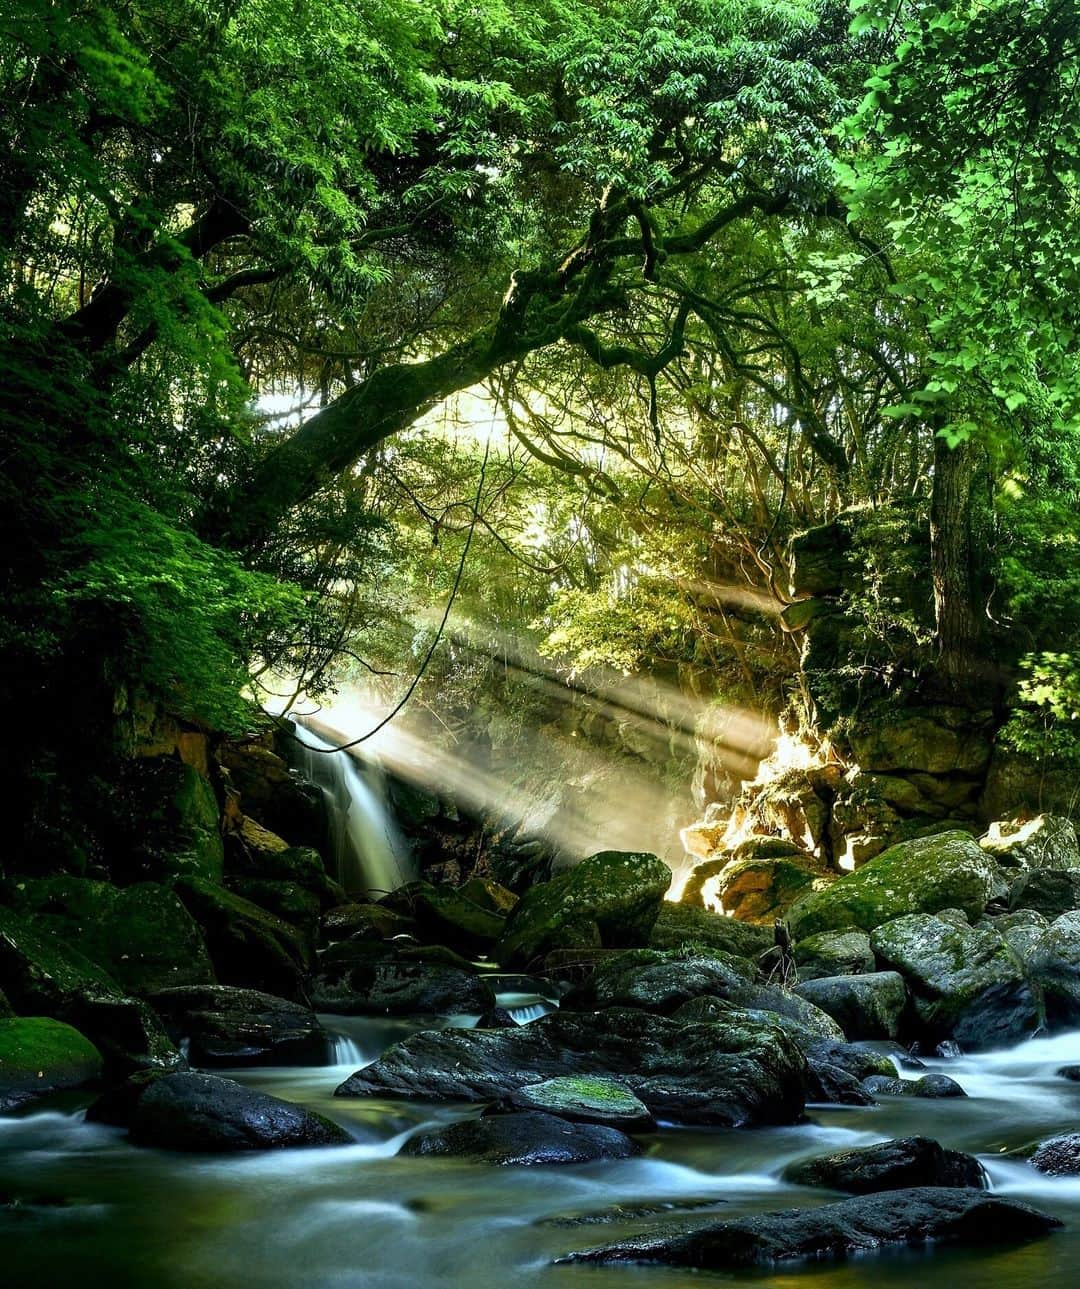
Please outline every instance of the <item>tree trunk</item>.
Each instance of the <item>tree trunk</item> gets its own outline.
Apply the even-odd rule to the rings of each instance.
[[[968,440],[951,449],[941,436],[935,436],[930,529],[937,648],[940,669],[947,681],[957,684],[971,681],[985,674],[986,617],[979,602],[979,568],[973,530],[973,488],[976,447]]]

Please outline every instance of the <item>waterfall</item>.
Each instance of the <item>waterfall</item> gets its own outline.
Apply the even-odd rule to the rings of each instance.
[[[330,837],[328,863],[338,881],[350,894],[382,895],[415,878],[414,865],[406,843],[385,804],[381,776],[376,764],[363,762],[345,752],[327,754],[310,749],[328,749],[335,746],[294,721],[293,728],[298,742],[291,746],[295,767],[322,791],[326,803]]]

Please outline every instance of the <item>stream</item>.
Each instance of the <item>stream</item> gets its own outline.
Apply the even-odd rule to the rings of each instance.
[[[876,1108],[811,1107],[803,1125],[747,1130],[665,1128],[648,1138],[645,1158],[577,1167],[495,1168],[453,1161],[394,1157],[404,1140],[418,1129],[477,1112],[476,1107],[333,1098],[334,1087],[393,1043],[433,1022],[324,1016],[323,1023],[338,1034],[333,1065],[221,1071],[253,1087],[309,1105],[344,1125],[356,1140],[353,1146],[221,1156],[183,1155],[130,1146],[122,1129],[84,1122],[85,1096],[0,1119],[0,1193],[63,1197],[64,1206],[28,1205],[0,1211],[0,1283],[7,1287],[69,1284],[209,1289],[227,1285],[471,1289],[660,1288],[739,1278],[800,1287],[907,1289],[930,1282],[956,1289],[1063,1287],[1080,1277],[1080,1179],[1044,1178],[1024,1163],[999,1158],[1003,1150],[1077,1127],[1080,1085],[1054,1076],[1059,1066],[1080,1061],[1080,1031],[1025,1043],[1007,1051],[926,1062],[961,1082],[968,1100],[890,1099]],[[552,1259],[667,1218],[706,1221],[756,1211],[828,1202],[834,1195],[781,1182],[779,1173],[795,1158],[916,1133],[980,1156],[995,1191],[1026,1200],[1066,1221],[1065,1231],[1022,1247],[982,1251],[901,1252],[767,1273],[709,1274],[659,1268],[551,1266]],[[601,1224],[568,1225],[561,1220],[618,1206],[663,1210]],[[531,1019],[547,1008],[542,998],[500,994],[519,1019]],[[467,1025],[475,1018],[459,1017],[437,1023]]]

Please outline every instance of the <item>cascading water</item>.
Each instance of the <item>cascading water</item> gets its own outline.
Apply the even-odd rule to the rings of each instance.
[[[378,767],[344,752],[329,752],[335,745],[293,721],[296,742],[292,743],[292,762],[308,780],[321,789],[326,803],[330,835],[327,859],[336,879],[351,894],[382,895],[415,878],[415,867],[406,844],[385,803]]]

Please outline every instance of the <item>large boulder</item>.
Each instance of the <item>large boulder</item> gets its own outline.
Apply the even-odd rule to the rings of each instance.
[[[692,948],[672,951],[630,950],[601,961],[587,978],[564,997],[563,1006],[585,1010],[634,1007],[669,1015],[695,998],[710,997],[747,1009],[773,1012],[789,1018],[817,1037],[843,1037],[839,1027],[818,1009],[800,997],[778,987],[758,983],[750,963],[719,951],[708,951]]]
[[[413,920],[423,938],[468,953],[486,953],[503,932],[506,918],[504,914],[478,904],[462,892],[447,884],[435,885],[429,882],[419,881],[405,884],[379,902],[393,912]]]
[[[618,1128],[624,1131],[647,1131],[656,1125],[645,1105],[622,1084],[609,1079],[577,1076],[553,1078],[525,1086],[512,1095],[511,1103],[521,1109],[543,1111],[577,1123],[595,1124]]]
[[[304,1006],[256,990],[225,986],[167,988],[151,996],[150,1000],[174,1041],[187,1043],[191,1062],[198,1066],[240,1067],[249,1065],[316,1064],[326,1061],[331,1040],[314,1013]]]
[[[753,858],[735,859],[724,867],[715,879],[714,889],[725,913],[737,920],[760,926],[772,926],[777,919],[784,917],[795,903],[812,892],[826,889],[835,879],[835,875],[829,872],[824,862],[808,855],[802,854],[779,858]]]
[[[1052,920],[1065,913],[1080,909],[1080,868],[1034,868],[1021,873],[1009,888],[1009,910],[1033,910]]]
[[[954,830],[900,843],[820,891],[808,895],[790,910],[787,925],[796,940],[826,931],[854,928],[870,932],[887,921],[912,913],[932,913],[949,908],[960,909],[973,921],[981,914],[1002,883],[996,866],[968,833]]]
[[[798,1161],[784,1169],[784,1180],[801,1185],[824,1187],[854,1194],[864,1194],[920,1186],[986,1188],[984,1169],[973,1156],[962,1152],[944,1149],[937,1141],[923,1136],[912,1136]]]
[[[218,979],[224,983],[267,990],[288,997],[296,997],[302,993],[303,980],[312,962],[312,950],[306,937],[295,927],[238,895],[202,878],[187,878],[176,883],[177,894],[203,932]]]
[[[641,1147],[623,1132],[611,1127],[571,1122],[547,1113],[527,1112],[493,1115],[462,1121],[409,1139],[402,1148],[401,1155],[425,1157],[453,1157],[490,1165],[519,1166],[582,1164],[604,1159],[626,1159],[641,1153]]]
[[[594,1076],[615,1079],[638,1097],[656,1118],[668,1121],[736,1126],[796,1122],[804,1106],[805,1063],[797,1047],[779,1027],[733,1010],[722,1024],[689,1024],[635,1010],[615,1010],[585,1015],[555,1012],[517,1030],[449,1030],[417,1034],[393,1047],[374,1063],[355,1073],[336,1090],[339,1096],[383,1096],[432,1100],[499,1101],[528,1085],[558,1076]]]
[[[876,970],[876,962],[867,932],[851,929],[825,932],[802,939],[794,946],[793,955],[800,982],[825,977],[870,973]]]
[[[1027,964],[1032,980],[1042,992],[1047,1022],[1053,1026],[1071,1026],[1080,1023],[1080,912],[1070,912],[1056,919],[1044,932],[1031,949]]]
[[[833,1018],[849,1040],[895,1039],[900,1035],[902,1018],[907,1004],[907,993],[903,979],[895,972],[888,971],[861,975],[848,975],[820,978],[798,984],[793,992]]]
[[[967,1048],[981,1048],[1011,1044],[1032,1033],[1040,1023],[1039,1005],[1020,959],[996,930],[973,928],[920,913],[896,919],[876,929],[870,940],[880,963],[903,976],[912,994],[915,1012],[926,1035],[936,1041],[950,1037]]]
[[[818,1261],[872,1253],[891,1246],[954,1245],[977,1247],[1025,1242],[1060,1228],[1061,1222],[1030,1207],[971,1188],[919,1187],[861,1196],[818,1207],[754,1215],[706,1225],[667,1223],[611,1245],[570,1255],[564,1262],[621,1263],[651,1263],[707,1269],[767,1266],[793,1261]]]
[[[64,942],[58,935],[36,927],[28,919],[0,906],[0,985],[14,1009],[24,1014],[45,1014],[61,1016],[87,990],[120,996],[121,991],[107,971]]]
[[[646,944],[672,877],[670,868],[654,854],[608,851],[595,854],[546,883],[536,884],[525,893],[508,918],[493,954],[502,965],[529,967],[554,949],[601,947],[623,948]]]
[[[35,1016],[0,1018],[0,1111],[5,1112],[48,1093],[82,1087],[97,1080],[104,1070],[101,1053],[86,1037],[69,1025],[51,1018]]]
[[[322,954],[311,988],[311,1000],[318,1009],[346,1014],[439,1015],[485,1012],[495,1006],[495,993],[487,982],[469,962],[438,946],[428,948],[392,947],[367,940],[341,943]]]
[[[750,958],[755,957],[773,944],[773,936],[771,932],[713,911],[665,900],[661,905],[647,946],[654,949],[677,949],[689,945],[721,950],[732,955]]]
[[[52,937],[75,949],[103,968],[124,989],[140,995],[173,985],[207,984],[214,980],[213,968],[200,929],[172,890],[154,882],[142,882],[122,888],[106,882],[59,875],[51,878],[21,880],[16,887],[16,906],[44,936]]]
[[[228,1078],[196,1073],[176,1073],[150,1080],[138,1098],[128,1126],[131,1140],[136,1144],[192,1152],[223,1152],[348,1144],[351,1139],[345,1131],[326,1118],[303,1107],[241,1086]]]

